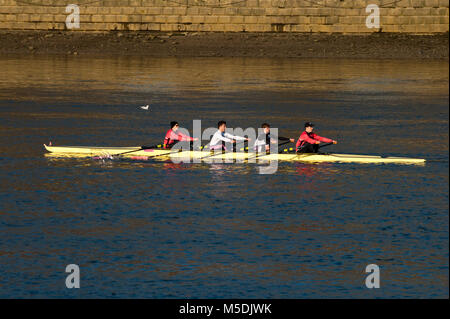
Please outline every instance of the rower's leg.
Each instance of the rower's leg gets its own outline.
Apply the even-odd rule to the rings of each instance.
[[[314,153],[318,153],[319,149],[319,144],[314,144],[313,146],[312,144],[313,150]]]
[[[317,152],[318,148],[318,146],[316,151],[315,149],[315,145],[309,143],[305,143],[301,148],[297,150],[297,153],[313,153]]]

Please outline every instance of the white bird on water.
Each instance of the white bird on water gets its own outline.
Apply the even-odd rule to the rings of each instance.
[[[144,105],[146,106],[140,106],[141,109],[145,110],[149,110],[149,105]]]

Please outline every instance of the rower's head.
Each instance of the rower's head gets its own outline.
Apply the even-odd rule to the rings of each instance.
[[[261,126],[261,128],[263,128],[264,133],[267,134],[270,132],[270,125],[267,123],[263,123]]]
[[[219,131],[224,132],[225,132],[226,128],[226,121],[219,121],[217,125],[218,125],[218,127]]]
[[[179,127],[179,123],[175,121],[172,121],[170,124],[171,129],[174,131],[176,131]]]
[[[314,124],[310,122],[306,122],[304,126],[305,126],[305,130],[307,133],[311,133],[312,132],[314,128]]]

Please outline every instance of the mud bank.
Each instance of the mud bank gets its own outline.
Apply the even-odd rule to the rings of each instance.
[[[449,34],[426,35],[388,34],[380,33],[368,35],[269,33],[170,33],[148,32],[112,32],[100,33],[53,31],[0,31],[0,54],[27,54],[46,55],[50,54],[91,55],[143,55],[155,57],[175,56],[180,57],[272,57],[327,58],[388,59],[449,59]]]

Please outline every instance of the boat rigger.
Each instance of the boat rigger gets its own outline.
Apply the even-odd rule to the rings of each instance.
[[[64,157],[70,157],[121,156],[130,158],[145,159],[159,159],[166,160],[172,158],[184,159],[188,158],[206,161],[212,161],[213,159],[232,160],[248,160],[256,157],[257,160],[271,161],[275,160],[282,161],[307,162],[315,162],[370,163],[424,164],[426,159],[399,157],[386,157],[367,155],[346,154],[324,153],[291,153],[263,154],[251,152],[223,152],[214,153],[210,151],[188,151],[172,150],[153,148],[144,149],[141,147],[106,147],[84,146],[49,146],[44,144],[45,149],[50,152],[49,156]]]

